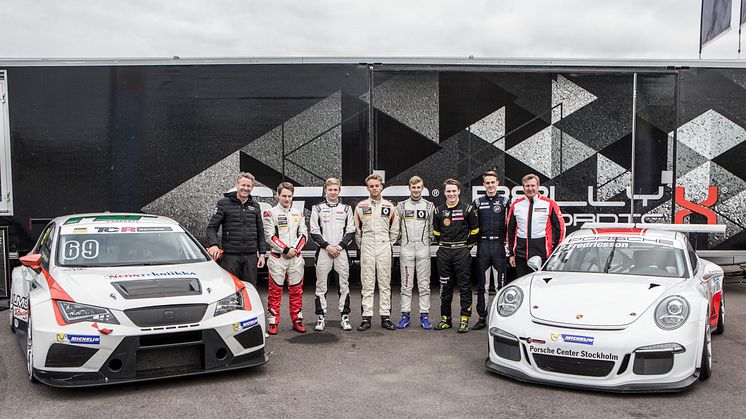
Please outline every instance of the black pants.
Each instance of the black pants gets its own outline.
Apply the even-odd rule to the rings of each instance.
[[[451,318],[451,307],[454,285],[458,284],[460,296],[461,316],[471,316],[472,293],[470,273],[471,271],[471,256],[468,248],[439,248],[437,252],[437,265],[440,281],[441,315]]]
[[[521,257],[516,256],[515,258],[516,278],[519,278],[523,276],[535,272],[530,268],[529,268],[527,264],[527,260]]]
[[[248,254],[230,254],[224,253],[221,259],[221,266],[227,271],[241,280],[250,283],[256,288],[258,272],[257,265],[258,257],[256,253]]]
[[[486,317],[488,313],[487,303],[489,299],[487,283],[486,282],[487,274],[493,267],[497,272],[496,278],[494,278],[495,286],[497,290],[501,289],[505,284],[506,278],[505,274],[507,265],[506,260],[504,242],[501,240],[480,240],[477,250],[477,304],[476,309],[480,317]]]

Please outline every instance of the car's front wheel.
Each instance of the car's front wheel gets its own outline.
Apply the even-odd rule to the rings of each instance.
[[[26,335],[26,356],[27,372],[28,378],[30,382],[35,382],[37,381],[33,373],[33,368],[34,364],[33,359],[33,330],[31,312],[29,307],[28,321]]]
[[[701,362],[699,377],[700,381],[704,381],[711,377],[712,369],[712,358],[711,335],[711,330],[709,324],[705,324],[705,332]]]

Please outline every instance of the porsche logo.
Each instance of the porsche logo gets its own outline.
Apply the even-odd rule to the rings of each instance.
[[[579,313],[577,315],[576,313],[576,318],[577,320],[581,320],[583,317],[583,315]]]
[[[170,321],[174,320],[176,316],[174,311],[172,310],[164,310],[163,312],[163,316],[164,320],[169,321]]]

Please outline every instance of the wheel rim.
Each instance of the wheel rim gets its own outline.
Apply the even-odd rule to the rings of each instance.
[[[26,344],[27,360],[27,371],[30,379],[33,375],[33,350],[32,343],[33,345],[32,327],[31,318],[29,315],[29,318],[26,336],[27,337],[26,341],[27,345]]]

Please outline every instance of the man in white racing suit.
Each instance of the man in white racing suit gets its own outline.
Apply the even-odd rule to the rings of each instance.
[[[355,225],[353,219],[353,210],[349,205],[339,202],[340,182],[337,178],[330,178],[325,181],[324,188],[325,201],[313,206],[310,221],[310,231],[311,237],[318,246],[316,254],[316,273],[315,312],[317,320],[314,330],[323,332],[325,325],[325,315],[327,311],[327,302],[328,276],[333,268],[337,273],[339,282],[339,308],[341,315],[341,328],[346,331],[352,329],[349,318],[350,309],[349,288],[349,262],[347,250],[355,236]]]
[[[433,237],[433,218],[434,204],[422,197],[425,182],[418,176],[413,176],[409,181],[410,198],[399,203],[398,207],[401,234],[400,247],[401,293],[401,319],[397,326],[400,330],[410,325],[410,315],[413,286],[416,278],[419,296],[420,323],[424,329],[428,330],[433,327],[429,320],[431,263],[430,244]]]
[[[269,274],[268,307],[268,327],[267,332],[272,335],[277,334],[280,315],[280,305],[284,282],[288,280],[289,308],[293,329],[301,333],[305,333],[302,310],[304,262],[301,251],[307,240],[307,229],[303,209],[292,208],[294,188],[290,182],[281,182],[277,189],[278,204],[263,213],[264,235],[270,247],[270,256],[267,262]]]

